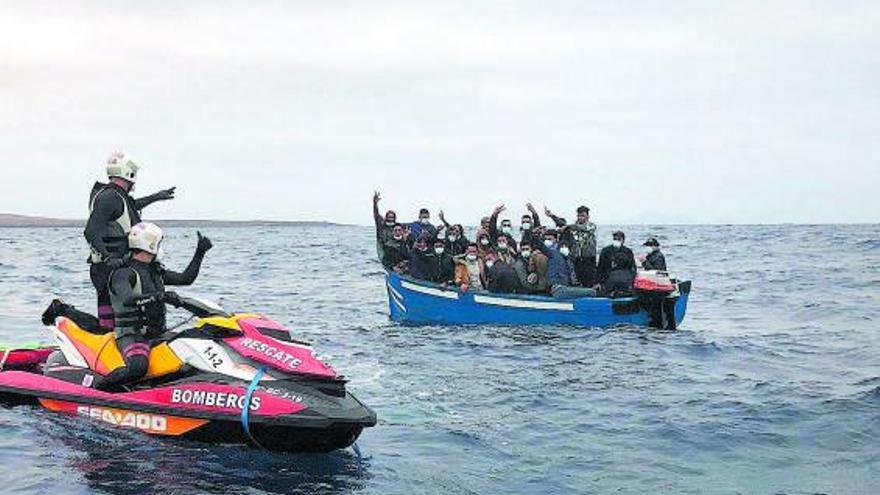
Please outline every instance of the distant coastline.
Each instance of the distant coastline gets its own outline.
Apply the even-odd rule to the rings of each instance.
[[[312,226],[337,226],[342,224],[324,221],[284,221],[250,220],[242,221],[224,220],[186,219],[174,219],[172,220],[155,220],[156,223],[163,227],[188,227],[195,226],[218,227],[251,227],[256,226],[279,227]],[[20,227],[24,228],[47,227],[51,228],[84,227],[86,219],[63,219],[24,215],[0,213],[0,228]]]

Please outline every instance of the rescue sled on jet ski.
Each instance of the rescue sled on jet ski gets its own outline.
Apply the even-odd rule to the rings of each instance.
[[[149,434],[188,438],[219,443],[251,443],[271,450],[325,452],[351,446],[364,428],[376,425],[376,414],[347,391],[346,380],[328,364],[317,358],[308,344],[294,340],[283,326],[259,314],[228,314],[213,303],[171,295],[171,304],[184,308],[198,318],[191,328],[168,332],[152,343],[147,375],[139,382],[119,392],[105,392],[89,387],[90,370],[104,376],[123,364],[113,333],[97,334],[77,326],[72,320],[59,316],[51,330],[58,346],[0,350],[0,402],[10,405],[39,404],[52,411],[77,415],[114,426],[138,430]]]
[[[649,317],[646,304],[654,288],[650,287],[642,293],[636,286],[637,296],[616,298],[594,297],[583,297],[571,299],[560,299],[540,295],[502,294],[483,291],[461,291],[456,288],[419,280],[394,272],[386,272],[386,285],[391,319],[402,323],[451,325],[456,324],[498,324],[511,325],[556,324],[596,327],[608,327],[618,325],[648,325]],[[668,300],[674,311],[675,326],[681,323],[685,316],[691,285],[691,281],[673,281],[670,286],[662,288],[661,297]]]

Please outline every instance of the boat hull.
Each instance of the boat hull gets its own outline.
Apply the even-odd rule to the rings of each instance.
[[[648,325],[648,315],[637,298],[615,298],[587,297],[572,299],[559,299],[543,296],[499,294],[482,291],[461,291],[389,272],[386,276],[386,285],[391,319],[396,321],[413,324],[440,324],[444,325],[477,324],[525,325],[544,324],[557,324],[596,327],[607,327],[617,325]],[[675,301],[675,317],[677,324],[681,324],[685,316],[691,285],[689,281],[678,283],[678,294]]]

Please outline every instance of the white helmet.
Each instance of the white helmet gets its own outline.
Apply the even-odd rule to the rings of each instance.
[[[155,255],[159,254],[161,242],[163,239],[163,232],[157,225],[147,222],[141,222],[132,227],[128,235],[129,248],[133,250],[141,250]]]
[[[121,178],[133,184],[136,182],[139,166],[135,162],[131,156],[120,152],[115,152],[108,158],[107,165],[107,175],[111,178],[116,177]]]

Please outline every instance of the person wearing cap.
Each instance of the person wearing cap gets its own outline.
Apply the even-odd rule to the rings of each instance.
[[[566,219],[555,215],[545,206],[545,213],[553,220],[557,227],[564,230],[565,244],[569,245],[571,252],[571,258],[576,278],[579,284],[585,287],[592,287],[597,282],[597,256],[596,225],[590,221],[590,209],[584,205],[580,205],[576,211],[576,222],[568,225]]]
[[[598,266],[598,284],[605,285],[611,271],[617,267],[617,260],[621,259],[615,256],[619,253],[623,253],[631,262],[627,263],[634,275],[636,271],[636,266],[634,254],[629,248],[624,245],[625,239],[625,234],[620,230],[612,232],[612,243],[604,248],[600,251]]]
[[[106,330],[114,330],[115,320],[107,284],[111,271],[123,265],[128,249],[128,236],[133,226],[141,222],[141,210],[158,201],[170,200],[174,198],[175,186],[142,198],[136,199],[132,197],[140,166],[131,155],[117,152],[108,157],[106,172],[109,180],[106,184],[98,182],[93,186],[89,203],[89,215],[83,234],[90,247],[90,278],[97,295],[97,307],[100,326]]]
[[[410,237],[409,239],[411,243],[416,241],[424,234],[427,236],[426,241],[432,244],[436,237],[437,229],[430,221],[430,215],[429,210],[425,208],[421,208],[419,212],[419,216],[417,221],[409,224],[410,232]]]
[[[570,298],[595,296],[596,292],[593,288],[588,288],[573,286],[568,258],[570,254],[568,246],[559,244],[558,232],[553,229],[548,229],[543,233],[544,238],[543,243],[538,244],[538,248],[547,258],[547,277],[551,295],[556,298],[566,299]]]
[[[653,237],[651,237],[642,245],[646,247],[646,254],[642,263],[642,268],[645,270],[660,270],[667,271],[665,257],[660,249],[660,245],[657,239]]]
[[[471,243],[467,248],[465,254],[454,257],[455,266],[454,275],[454,283],[459,287],[461,291],[476,290],[482,290],[484,286],[483,283],[484,278],[483,275],[484,268],[483,261],[479,258],[477,244]]]
[[[394,228],[397,223],[397,216],[395,210],[387,210],[384,215],[380,215],[379,204],[381,197],[380,193],[376,191],[373,197],[373,207],[374,221],[376,230],[377,250],[380,262],[386,266],[386,261],[384,260],[385,246],[392,241]]]

